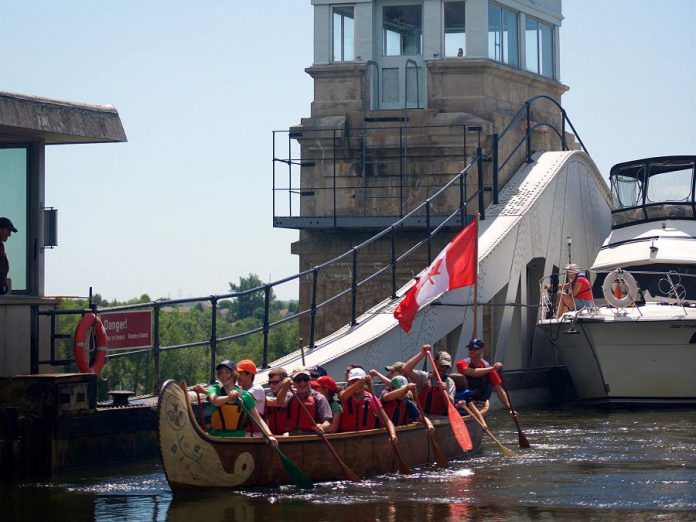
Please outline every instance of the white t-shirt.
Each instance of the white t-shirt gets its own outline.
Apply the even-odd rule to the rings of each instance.
[[[246,391],[254,397],[256,401],[256,408],[260,415],[264,416],[265,412],[265,391],[261,385],[256,384],[252,384],[252,386]]]

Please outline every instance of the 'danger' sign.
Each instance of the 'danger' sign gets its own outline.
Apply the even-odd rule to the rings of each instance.
[[[101,319],[107,334],[109,349],[129,349],[146,347],[150,347],[152,343],[151,326],[151,311],[147,310],[143,311],[110,312],[101,314]]]

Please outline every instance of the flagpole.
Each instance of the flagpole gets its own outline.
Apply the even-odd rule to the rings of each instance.
[[[476,222],[476,231],[475,258],[475,276],[474,280],[473,303],[473,325],[472,338],[477,338],[477,318],[478,314],[477,310],[478,296],[478,264],[479,260],[478,249],[478,230],[480,213],[478,211],[475,218]]]

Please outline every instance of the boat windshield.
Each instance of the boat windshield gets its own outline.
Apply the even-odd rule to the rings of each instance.
[[[619,164],[613,167],[610,174],[610,180],[612,192],[612,208],[613,224],[614,228],[642,222],[664,219],[694,219],[696,215],[694,200],[694,168],[696,157],[692,156],[654,158]]]

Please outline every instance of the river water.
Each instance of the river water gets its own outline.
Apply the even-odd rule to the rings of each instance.
[[[0,521],[21,520],[173,521],[194,522],[273,520],[284,521],[370,521],[409,522],[415,520],[459,521],[464,520],[696,520],[696,412],[692,410],[667,410],[611,411],[576,409],[532,411],[520,414],[520,424],[532,447],[521,451],[517,446],[517,433],[511,420],[502,411],[488,414],[491,430],[503,444],[517,452],[516,458],[503,457],[495,443],[485,438],[481,455],[471,460],[453,461],[447,470],[424,468],[409,476],[393,474],[369,478],[359,483],[336,482],[319,484],[311,492],[301,492],[292,487],[173,498],[158,461],[64,477],[42,484],[0,484]]]

